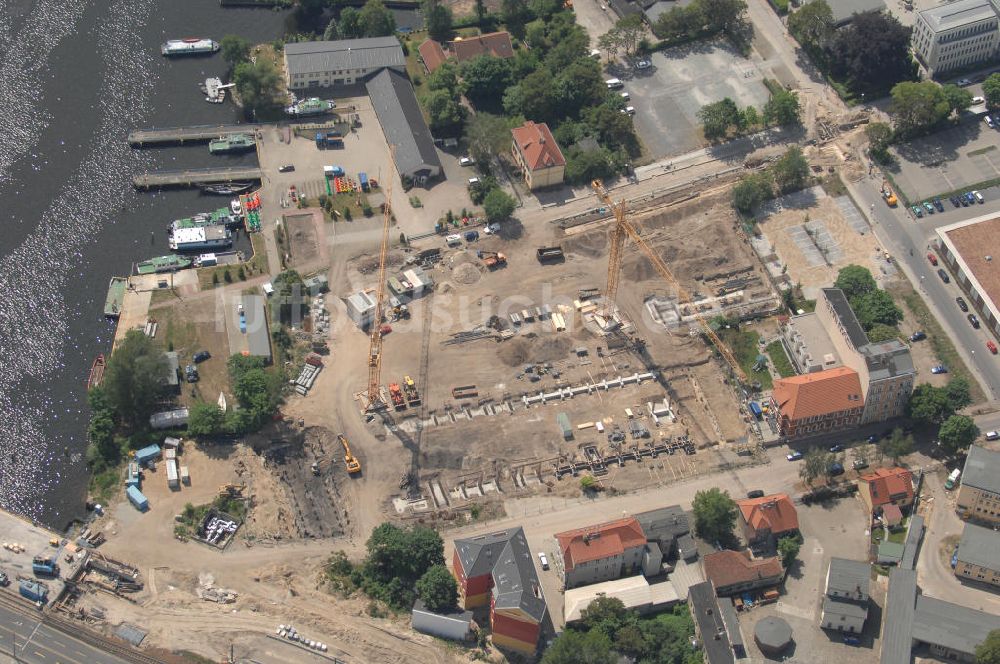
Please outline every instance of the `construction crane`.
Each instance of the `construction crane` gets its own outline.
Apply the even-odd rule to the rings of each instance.
[[[338,434],[338,439],[344,450],[345,455],[344,460],[346,468],[349,474],[359,473],[361,470],[361,463],[353,455],[346,437],[342,434]]]
[[[369,361],[369,375],[366,410],[370,412],[385,409],[386,405],[381,393],[380,383],[383,337],[383,327],[382,323],[385,297],[386,274],[391,211],[392,176],[387,179],[385,190],[385,202],[383,206],[383,224],[379,258],[378,279],[375,297],[375,306],[371,326]],[[390,145],[390,164],[392,163],[393,149]]]
[[[676,292],[680,301],[690,303],[692,299],[654,249],[648,244],[628,218],[625,201],[614,202],[600,179],[594,179],[591,184],[600,199],[610,206],[615,216],[615,226],[612,231],[608,270],[608,282],[604,312],[609,318],[613,310],[620,276],[625,238],[630,237],[646,255],[658,273]],[[741,384],[747,384],[748,378],[733,353],[704,319],[700,312],[694,311],[694,318],[730,367]]]

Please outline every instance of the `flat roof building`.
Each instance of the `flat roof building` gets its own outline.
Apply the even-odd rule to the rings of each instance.
[[[670,608],[680,600],[672,581],[662,581],[652,585],[642,574],[571,589],[564,592],[564,619],[566,624],[580,620],[585,610],[597,597],[607,597],[621,600],[626,609],[634,610],[641,615]]]
[[[266,312],[266,298],[261,295],[241,295],[227,300],[227,327],[230,353],[246,355],[264,358],[268,364],[272,361],[271,341]]]
[[[932,76],[959,69],[964,69],[993,57],[996,53],[1000,35],[996,10],[990,0],[958,0],[918,12],[911,39],[914,54]]]
[[[405,60],[399,40],[393,36],[330,41],[297,42],[285,44],[283,54],[288,88],[293,90],[317,86],[327,87],[351,84],[362,81],[368,76],[384,68],[393,68],[405,73]]]
[[[169,351],[164,353],[166,361],[166,367],[164,375],[164,382],[170,392],[180,392],[180,380],[179,378],[180,366],[178,353],[174,351]]]
[[[973,445],[969,450],[961,479],[961,483],[956,500],[958,511],[966,518],[992,525],[1000,524],[1000,452]]]
[[[887,9],[884,0],[837,0],[829,3],[833,18],[833,23],[834,27],[841,27],[851,22],[856,14],[872,12],[879,12]]]

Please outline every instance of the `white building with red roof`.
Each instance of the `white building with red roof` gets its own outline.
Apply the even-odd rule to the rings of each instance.
[[[522,171],[525,182],[531,191],[543,188],[562,185],[566,160],[546,123],[536,123],[529,120],[523,125],[512,130],[513,143],[512,148],[512,156]]]

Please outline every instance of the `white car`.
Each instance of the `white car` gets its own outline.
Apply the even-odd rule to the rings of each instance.
[[[636,111],[634,107],[632,106],[626,106],[625,108],[621,109],[621,112],[628,115],[634,115]]]
[[[972,105],[978,105],[985,104],[985,101],[984,97],[980,96],[974,96],[972,99]]]
[[[601,51],[597,49],[592,49],[590,52],[590,57],[598,59],[600,59],[601,55]]]
[[[462,237],[458,234],[451,234],[446,237],[446,244],[449,246],[460,246],[462,242]]]
[[[966,87],[967,86],[972,85],[972,81],[967,78],[963,78],[958,80],[954,83],[958,86],[962,87]]]
[[[635,62],[635,68],[638,70],[644,70],[652,67],[651,61],[644,59]]]
[[[987,115],[985,117],[984,115],[984,120],[989,127],[994,128],[995,124],[991,116]]]
[[[541,566],[543,570],[549,570],[549,564],[546,556],[544,552],[538,552],[538,556]]]
[[[621,80],[616,78],[612,78],[605,81],[606,87],[611,90],[618,89],[622,88],[624,84]]]
[[[485,235],[490,235],[498,233],[500,229],[500,224],[496,222],[492,222],[494,223],[487,224],[483,231]]]
[[[480,179],[477,177],[472,177],[468,179],[468,185],[471,186],[475,185],[479,183],[480,183]]]
[[[625,91],[619,93],[620,97],[626,102],[630,100],[630,96],[629,92]]]
[[[475,160],[473,158],[468,156],[465,156],[460,158],[459,162],[460,166],[471,166],[475,164]]]

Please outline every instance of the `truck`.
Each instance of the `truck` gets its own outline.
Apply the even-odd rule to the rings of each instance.
[[[32,572],[38,575],[57,576],[57,567],[56,558],[52,556],[39,555],[34,557],[32,561]]]
[[[898,199],[889,185],[887,181],[884,181],[881,188],[881,192],[887,204],[891,207],[895,207],[898,203]]]
[[[954,489],[959,480],[961,474],[961,470],[956,468],[951,473],[948,477],[945,483],[944,488],[948,490]]]
[[[344,169],[341,166],[327,165],[323,167],[325,177],[328,179],[335,177],[341,177],[345,175]]]
[[[762,419],[763,415],[763,412],[759,404],[755,401],[751,401],[749,404],[749,409],[756,419]]]
[[[564,259],[564,254],[561,245],[555,245],[557,246],[541,247],[537,249],[536,254],[538,261],[543,263],[560,261]]]
[[[32,602],[43,603],[47,602],[48,587],[43,583],[28,579],[21,579],[19,583],[19,594]]]
[[[421,401],[420,395],[415,386],[413,379],[407,374],[404,378],[403,387],[404,395],[408,404],[411,406],[416,406],[420,405]]]
[[[318,131],[315,135],[315,141],[317,148],[321,149],[326,146],[326,138],[324,134]]]
[[[473,398],[479,395],[476,385],[469,385],[452,388],[452,396],[456,399]]]
[[[402,391],[398,383],[392,383],[388,386],[391,400],[396,410],[403,410],[406,406]]]
[[[478,251],[478,257],[483,261],[485,266],[489,269],[506,266],[507,260],[505,254],[500,252],[482,251]]]
[[[359,172],[359,183],[362,191],[367,192],[370,190],[370,186],[368,177],[365,172]]]

